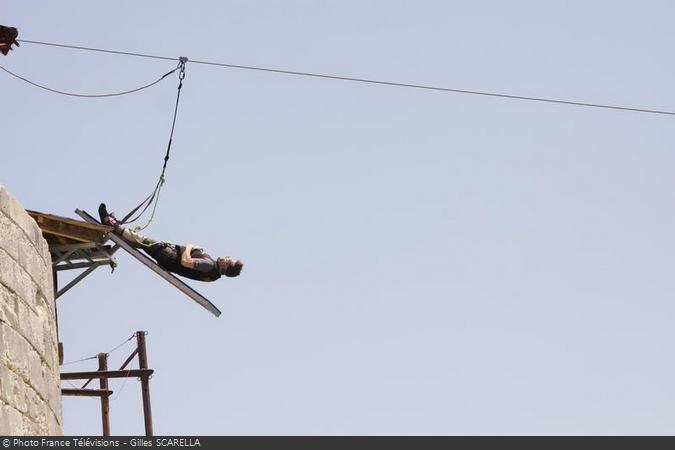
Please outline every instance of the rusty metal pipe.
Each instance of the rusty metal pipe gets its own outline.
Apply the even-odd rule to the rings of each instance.
[[[109,404],[109,397],[106,395],[101,397],[101,414],[102,422],[103,436],[110,436]],[[107,372],[108,367],[107,362],[107,353],[99,353],[98,355],[99,371],[103,372]],[[101,377],[99,380],[100,388],[101,390],[108,391],[108,377]]]
[[[98,371],[78,372],[61,373],[60,376],[61,380],[83,380],[93,378],[93,379],[108,378],[133,378],[146,376],[148,377],[154,373],[154,370],[150,369],[146,369],[142,370],[138,369],[134,369],[130,370],[111,371],[103,372]]]
[[[149,375],[142,375],[141,380],[142,393],[144,416],[146,436],[153,436],[152,412],[151,408],[149,386]],[[139,363],[139,368],[143,370],[148,368],[145,337],[145,331],[137,331],[136,334]]]

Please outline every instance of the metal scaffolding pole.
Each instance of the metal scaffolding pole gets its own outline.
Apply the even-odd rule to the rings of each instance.
[[[109,400],[108,395],[103,395],[100,397],[101,405],[101,412],[102,422],[103,436],[110,436]],[[103,372],[107,372],[108,368],[107,359],[107,353],[99,353],[98,355],[99,371]],[[103,391],[108,391],[108,379],[104,377],[99,378],[100,389]]]
[[[141,382],[145,425],[146,436],[154,436],[153,431],[152,416],[149,387],[149,375],[141,375]],[[139,367],[142,371],[148,369],[147,355],[146,350],[145,335],[145,331],[137,331],[136,334],[139,363]]]

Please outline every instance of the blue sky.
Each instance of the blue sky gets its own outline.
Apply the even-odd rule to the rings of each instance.
[[[130,257],[120,254],[114,275],[102,267],[58,301],[60,334],[68,362],[109,350],[137,330],[147,330],[155,433],[194,435],[334,435],[673,434],[673,424],[674,237],[673,117],[554,105],[261,73],[188,64],[166,185],[149,236],[203,245],[209,253],[238,255],[246,264],[240,278],[210,284],[190,283],[224,311],[217,320]],[[6,3],[1,23],[19,27],[20,38],[202,60],[675,111],[672,17],[675,6],[667,1],[442,2],[438,1],[246,1],[48,2],[27,1]],[[27,209],[74,217],[76,207],[94,213],[101,200],[121,215],[147,196],[161,170],[177,83],[175,76],[139,94],[110,99],[88,100],[53,95],[0,73],[3,96],[0,181]],[[25,44],[0,62],[15,73],[57,89],[86,93],[124,90],[147,83],[174,67],[172,62],[75,51]],[[138,382],[113,381],[112,432],[126,436],[144,433]],[[99,407],[95,400],[68,397],[64,402],[65,434],[100,434]],[[110,366],[119,366],[131,350],[129,345],[111,354]],[[94,370],[95,361],[65,366],[69,370]]]

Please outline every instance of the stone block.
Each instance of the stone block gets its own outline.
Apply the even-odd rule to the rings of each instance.
[[[37,285],[26,271],[14,260],[10,256],[7,252],[0,248],[0,283],[13,292],[21,299],[26,300],[29,307],[33,307],[33,300],[37,291]]]
[[[26,340],[16,331],[3,322],[0,322],[0,365],[4,365],[15,373],[25,381],[29,379],[30,375],[29,362],[29,357],[31,349]]]
[[[19,321],[19,325],[14,328],[30,345],[30,346],[34,348],[36,347],[35,340],[40,338],[39,336],[42,332],[38,315],[36,312],[28,307],[26,302],[19,301],[17,306]],[[37,350],[42,351],[39,347]],[[41,348],[43,344],[39,344]]]
[[[11,327],[16,329],[19,325],[18,303],[18,297],[0,284],[0,321],[7,323]]]
[[[44,262],[45,266],[51,266],[51,259],[48,246],[37,223],[32,219],[21,205],[0,185],[0,214],[14,223],[17,228],[24,234],[38,255]]]
[[[19,290],[18,281],[16,278],[16,270],[17,264],[7,252],[2,248],[0,248],[0,284],[4,285],[8,289],[20,295],[22,293],[16,291]]]
[[[52,413],[52,415],[58,423],[62,423],[62,401],[61,388],[60,384],[51,383],[48,387],[49,392],[48,393],[47,403]],[[58,371],[55,375],[59,375]]]
[[[42,296],[47,304],[50,305],[53,311],[54,300],[54,280],[51,265],[42,272],[39,280],[38,281],[39,291]]]
[[[28,413],[24,415],[35,427],[37,429],[36,434],[45,434],[48,428],[47,424],[48,422],[48,417],[53,416],[46,402],[33,391],[28,391],[27,395]]]
[[[46,267],[41,257],[36,253],[32,252],[30,257],[28,259],[28,269],[37,285],[39,293],[45,298],[53,298],[53,282],[51,266]]]
[[[25,435],[23,424],[23,415],[17,410],[8,404],[0,403],[0,435],[7,436],[18,436]]]
[[[42,356],[49,369],[57,373],[59,369],[58,358],[58,347],[55,341],[56,339],[55,333],[52,328],[47,326],[41,337],[42,337],[42,345],[44,349]]]
[[[31,349],[29,352],[29,382],[38,395],[39,395],[46,400],[48,396],[45,375],[48,375],[44,369],[47,366],[42,361],[38,353]]]
[[[3,236],[2,247],[14,260],[18,259],[19,247],[22,239],[27,240],[21,229],[7,217],[3,214],[0,214],[0,236]]]
[[[0,187],[0,212],[15,223],[23,231],[34,246],[40,246],[39,241],[42,237],[41,231],[34,220],[32,219],[21,205],[4,188]]]
[[[43,302],[39,302],[35,309],[29,309],[23,302],[19,302],[19,320],[22,322],[19,329],[32,348],[38,353],[40,357],[46,361],[51,361],[57,357],[53,354],[53,347],[51,344],[55,339],[55,330],[53,316],[48,310],[48,305]]]
[[[24,414],[28,412],[27,391],[32,390],[21,378],[8,368],[0,365],[0,400],[12,406]]]
[[[22,427],[25,436],[36,436],[45,435],[46,431],[46,424],[41,426],[41,424],[33,421],[27,416],[23,416]]]
[[[61,422],[57,420],[54,416],[47,417],[47,436],[62,436],[63,434],[62,426]]]
[[[37,253],[34,247],[30,246],[21,246],[19,249],[17,262],[23,270],[37,286],[39,290],[45,290],[42,286],[45,278],[44,274],[45,270],[44,263]]]
[[[11,195],[7,192],[3,186],[0,186],[0,213],[4,214],[8,218],[14,221],[14,217],[16,217],[20,211],[17,203]]]

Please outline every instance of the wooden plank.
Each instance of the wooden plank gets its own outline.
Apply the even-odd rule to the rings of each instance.
[[[112,227],[99,223],[98,221],[94,223],[88,223],[88,222],[66,217],[30,210],[27,210],[28,214],[35,219],[36,217],[40,217],[49,220],[57,221],[87,229],[96,230],[106,233],[112,230]]]
[[[61,236],[58,236],[46,233],[43,233],[43,236],[46,240],[50,247],[50,248],[55,245],[62,245],[77,244],[81,242]]]
[[[105,234],[110,231],[110,227],[105,227],[99,224],[97,227],[93,227],[88,223],[32,211],[28,213],[36,222],[44,234],[67,238],[74,241],[86,243],[89,242],[101,243],[105,242]]]
[[[128,244],[124,239],[118,236],[113,233],[109,233],[106,238],[110,239],[146,266],[152,270],[189,297],[217,317],[221,315],[221,311],[211,302],[199,293],[160,266],[153,260],[142,253],[137,249]],[[86,221],[90,223],[98,223],[93,217],[84,211],[78,209],[74,211]]]

